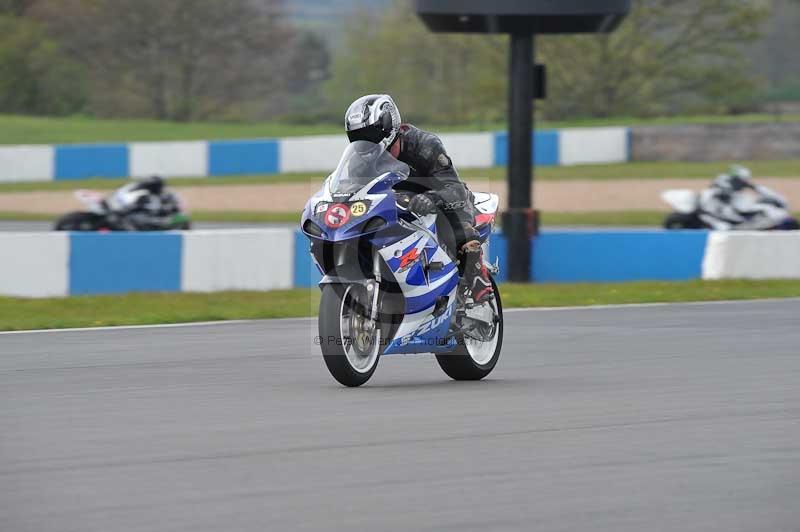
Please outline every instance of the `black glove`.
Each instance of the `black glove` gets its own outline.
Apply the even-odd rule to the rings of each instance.
[[[436,211],[436,205],[433,199],[428,194],[422,193],[424,194],[418,194],[412,198],[408,206],[409,211],[419,216],[423,216],[437,212]]]

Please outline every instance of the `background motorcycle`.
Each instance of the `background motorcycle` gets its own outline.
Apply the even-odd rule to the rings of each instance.
[[[662,200],[675,210],[665,218],[664,229],[701,229],[724,230],[791,230],[800,229],[800,224],[793,218],[786,204],[775,198],[759,198],[751,200],[746,196],[735,205],[737,213],[741,216],[742,220],[725,220],[701,208],[701,193],[686,189],[675,189],[666,191],[661,194]]]
[[[55,222],[54,230],[59,231],[150,231],[189,230],[191,226],[191,220],[187,213],[185,204],[180,197],[172,193],[177,200],[177,212],[166,214],[162,217],[140,216],[136,211],[131,209],[147,192],[142,190],[132,191],[123,186],[107,198],[97,192],[86,190],[78,190],[74,192],[75,197],[87,207],[85,211],[72,212],[64,215]]]
[[[358,140],[347,147],[335,172],[328,177],[320,191],[308,201],[301,219],[301,228],[311,243],[310,252],[323,277],[320,286],[322,293],[318,317],[319,342],[326,365],[335,379],[346,386],[360,386],[373,375],[381,354],[434,353],[441,368],[452,378],[458,380],[480,380],[492,371],[500,355],[503,333],[502,307],[497,286],[492,300],[479,305],[474,304],[452,250],[440,238],[436,214],[420,217],[405,209],[420,186],[408,180],[409,167],[393,157],[378,144]],[[476,194],[477,222],[482,241],[487,247],[498,204],[498,196],[489,194]],[[497,266],[487,265],[494,274]]]

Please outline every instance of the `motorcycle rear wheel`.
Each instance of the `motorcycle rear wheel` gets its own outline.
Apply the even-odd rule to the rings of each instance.
[[[664,229],[670,230],[691,229],[702,229],[706,226],[695,213],[688,214],[684,213],[676,213],[676,212],[668,215],[665,219],[663,225]]]
[[[330,284],[323,287],[318,318],[319,343],[325,364],[333,377],[344,386],[357,387],[367,382],[376,370],[382,349],[380,321],[371,330],[367,325],[368,321],[365,315],[368,307],[365,303],[367,296],[366,288],[361,284],[341,285]]]
[[[72,212],[62,216],[54,223],[54,231],[96,231],[103,228],[102,218],[96,214],[85,212]]]
[[[491,341],[485,342],[480,342],[472,338],[459,338],[457,347],[453,351],[436,355],[437,362],[443,371],[452,379],[460,381],[481,380],[490,374],[498,362],[502,347],[504,327],[502,305],[498,287],[492,278],[492,284],[494,291],[494,302],[496,306],[497,318],[494,334]]]

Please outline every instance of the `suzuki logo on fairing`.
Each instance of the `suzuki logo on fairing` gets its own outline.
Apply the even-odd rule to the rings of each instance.
[[[423,323],[413,332],[402,337],[400,343],[402,345],[406,345],[415,337],[429,332],[436,329],[450,320],[456,303],[452,303],[442,315],[438,317],[434,317]]]
[[[420,254],[417,248],[413,248],[400,257],[400,264],[398,269],[395,273],[400,273],[404,272],[410,268],[415,263],[420,259]]]

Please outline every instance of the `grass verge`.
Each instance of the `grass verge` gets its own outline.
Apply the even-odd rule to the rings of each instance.
[[[597,227],[661,227],[667,212],[651,210],[634,210],[630,211],[609,211],[587,212],[542,212],[541,217],[541,224],[545,229],[552,226]]]
[[[787,178],[800,177],[800,159],[771,161],[677,162],[666,161],[658,162],[634,162],[628,163],[558,167],[540,167],[535,169],[536,180],[549,181],[593,180],[592,181],[677,178],[710,180],[733,164],[742,164],[751,169],[756,176]],[[301,183],[323,183],[325,172],[314,173],[297,173],[198,178],[178,178],[169,180],[172,186],[217,186]],[[69,191],[81,188],[103,190],[111,190],[123,186],[127,181],[119,179],[86,179],[48,182],[0,183],[0,193],[36,191]],[[506,179],[506,167],[495,167],[484,169],[465,169],[460,172],[464,179],[502,181]]]
[[[245,138],[282,137],[302,135],[341,134],[343,129],[339,123],[325,123],[309,125],[274,122],[252,123],[220,122],[205,122],[179,123],[166,121],[119,119],[97,119],[86,117],[39,117],[12,115],[0,115],[0,144],[34,144],[181,140],[201,140]],[[558,122],[538,122],[537,127],[545,129],[550,128],[646,125],[753,123],[800,121],[800,116],[794,115],[779,116],[768,114],[749,114],[732,116],[688,116],[660,117],[641,119],[621,117],[602,119],[580,119]],[[491,123],[450,125],[417,124],[421,127],[435,132],[462,131],[497,131],[506,130],[506,124],[499,122]]]
[[[222,320],[300,317],[315,316],[320,295],[318,289],[264,292],[231,292],[207,294],[190,293],[168,294],[139,294],[41,299],[31,299],[0,297],[0,331],[175,323]],[[506,308],[576,306],[633,303],[705,301],[800,297],[800,280],[751,281],[739,280],[722,281],[646,282],[600,284],[553,284],[527,285],[507,284],[500,287]]]

